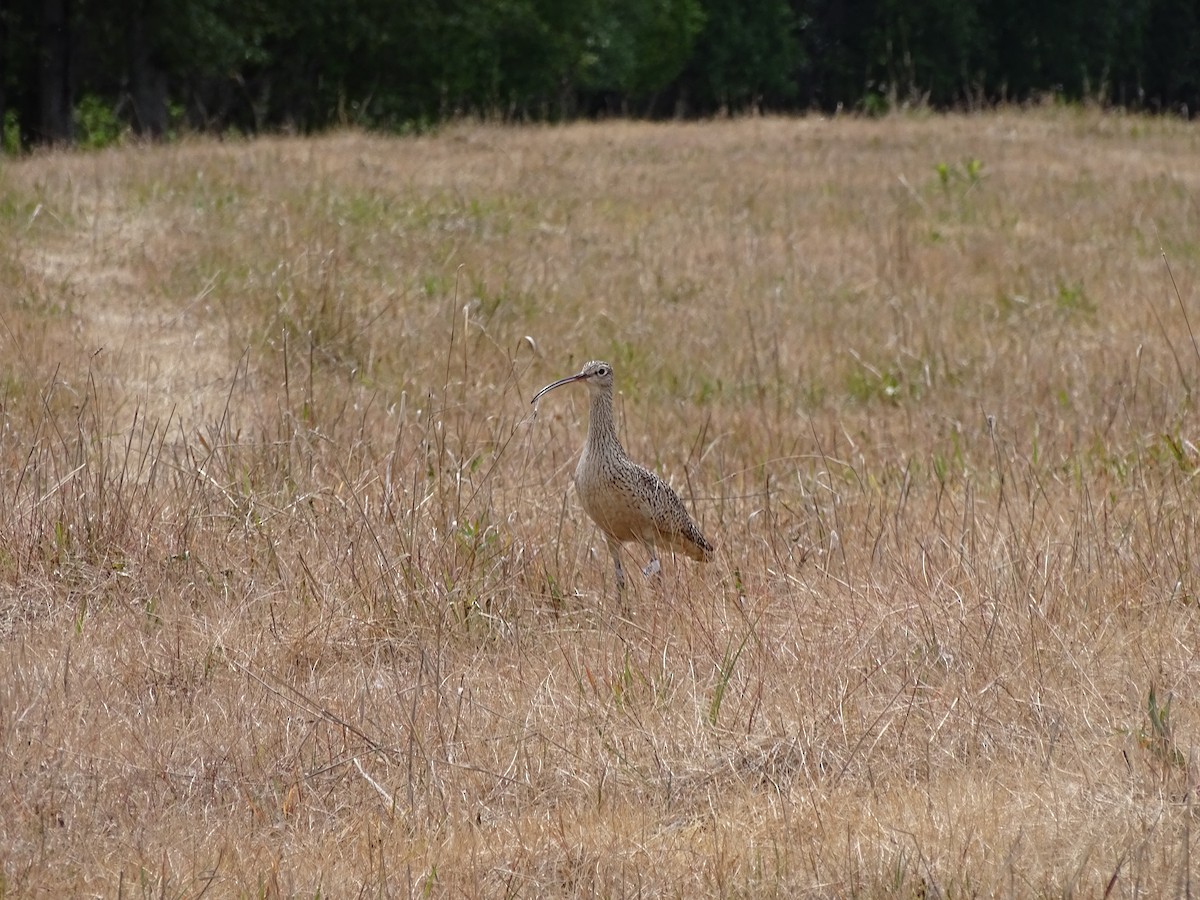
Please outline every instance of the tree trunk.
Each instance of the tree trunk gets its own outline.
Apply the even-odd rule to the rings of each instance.
[[[9,13],[8,0],[0,0],[0,152],[6,149],[4,145],[6,118],[7,120],[7,98],[5,87],[8,75],[9,61],[7,50],[9,45],[8,20]]]
[[[40,142],[52,144],[71,143],[74,138],[73,120],[72,51],[70,24],[71,0],[43,0],[42,9],[39,85],[39,125],[34,138]]]
[[[138,133],[160,139],[166,133],[168,125],[167,90],[167,74],[156,64],[152,22],[146,10],[154,4],[138,3],[127,24],[130,60],[130,86],[135,117],[135,128]]]

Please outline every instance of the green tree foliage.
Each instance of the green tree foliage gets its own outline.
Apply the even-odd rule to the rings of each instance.
[[[799,34],[800,23],[796,13],[786,0],[765,0],[757,3],[744,0],[706,0],[703,9],[704,25],[693,57],[689,62],[685,86],[690,103],[701,111],[765,106],[784,109],[797,93],[796,75],[802,56]]]
[[[18,123],[23,143],[72,138],[96,143],[130,130],[159,137],[177,127],[223,130],[320,129],[343,123],[395,129],[421,127],[461,114],[544,120],[596,114],[707,115],[723,110],[887,109],[893,100],[947,107],[1055,96],[1192,114],[1200,107],[1200,7],[1192,0],[720,0],[6,0],[0,6],[0,114]]]
[[[909,3],[904,0],[882,0],[876,8],[877,26],[871,30],[869,43],[871,82],[867,89],[903,100],[928,100],[937,105],[946,105],[968,95],[976,79],[983,37],[974,0],[928,0],[922,3]]]
[[[1156,108],[1183,109],[1193,115],[1200,111],[1200,12],[1194,0],[1149,0],[1146,26],[1145,89],[1147,102]]]
[[[609,92],[631,100],[653,97],[668,87],[681,72],[691,56],[696,37],[704,23],[704,12],[696,0],[609,0],[593,3],[585,44],[586,52],[580,87],[586,91]]]

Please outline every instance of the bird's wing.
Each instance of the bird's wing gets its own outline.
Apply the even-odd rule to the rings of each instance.
[[[706,560],[712,558],[713,548],[692,520],[678,494],[663,479],[638,465],[638,478],[643,489],[643,507],[649,521],[656,523],[656,538],[675,549],[697,559]]]
[[[647,518],[657,523],[662,533],[670,533],[684,529],[689,520],[681,500],[676,492],[659,476],[640,466],[636,466],[638,502]]]

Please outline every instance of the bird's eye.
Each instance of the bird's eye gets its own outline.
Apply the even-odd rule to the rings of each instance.
[[[602,377],[608,375],[610,370],[605,366],[601,366],[596,370],[596,374]]]

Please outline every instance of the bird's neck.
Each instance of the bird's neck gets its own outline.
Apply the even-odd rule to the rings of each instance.
[[[611,393],[597,393],[590,398],[589,422],[587,440],[588,446],[598,449],[607,448],[613,448],[619,453],[623,455],[624,451],[617,437],[613,413],[613,399]]]

